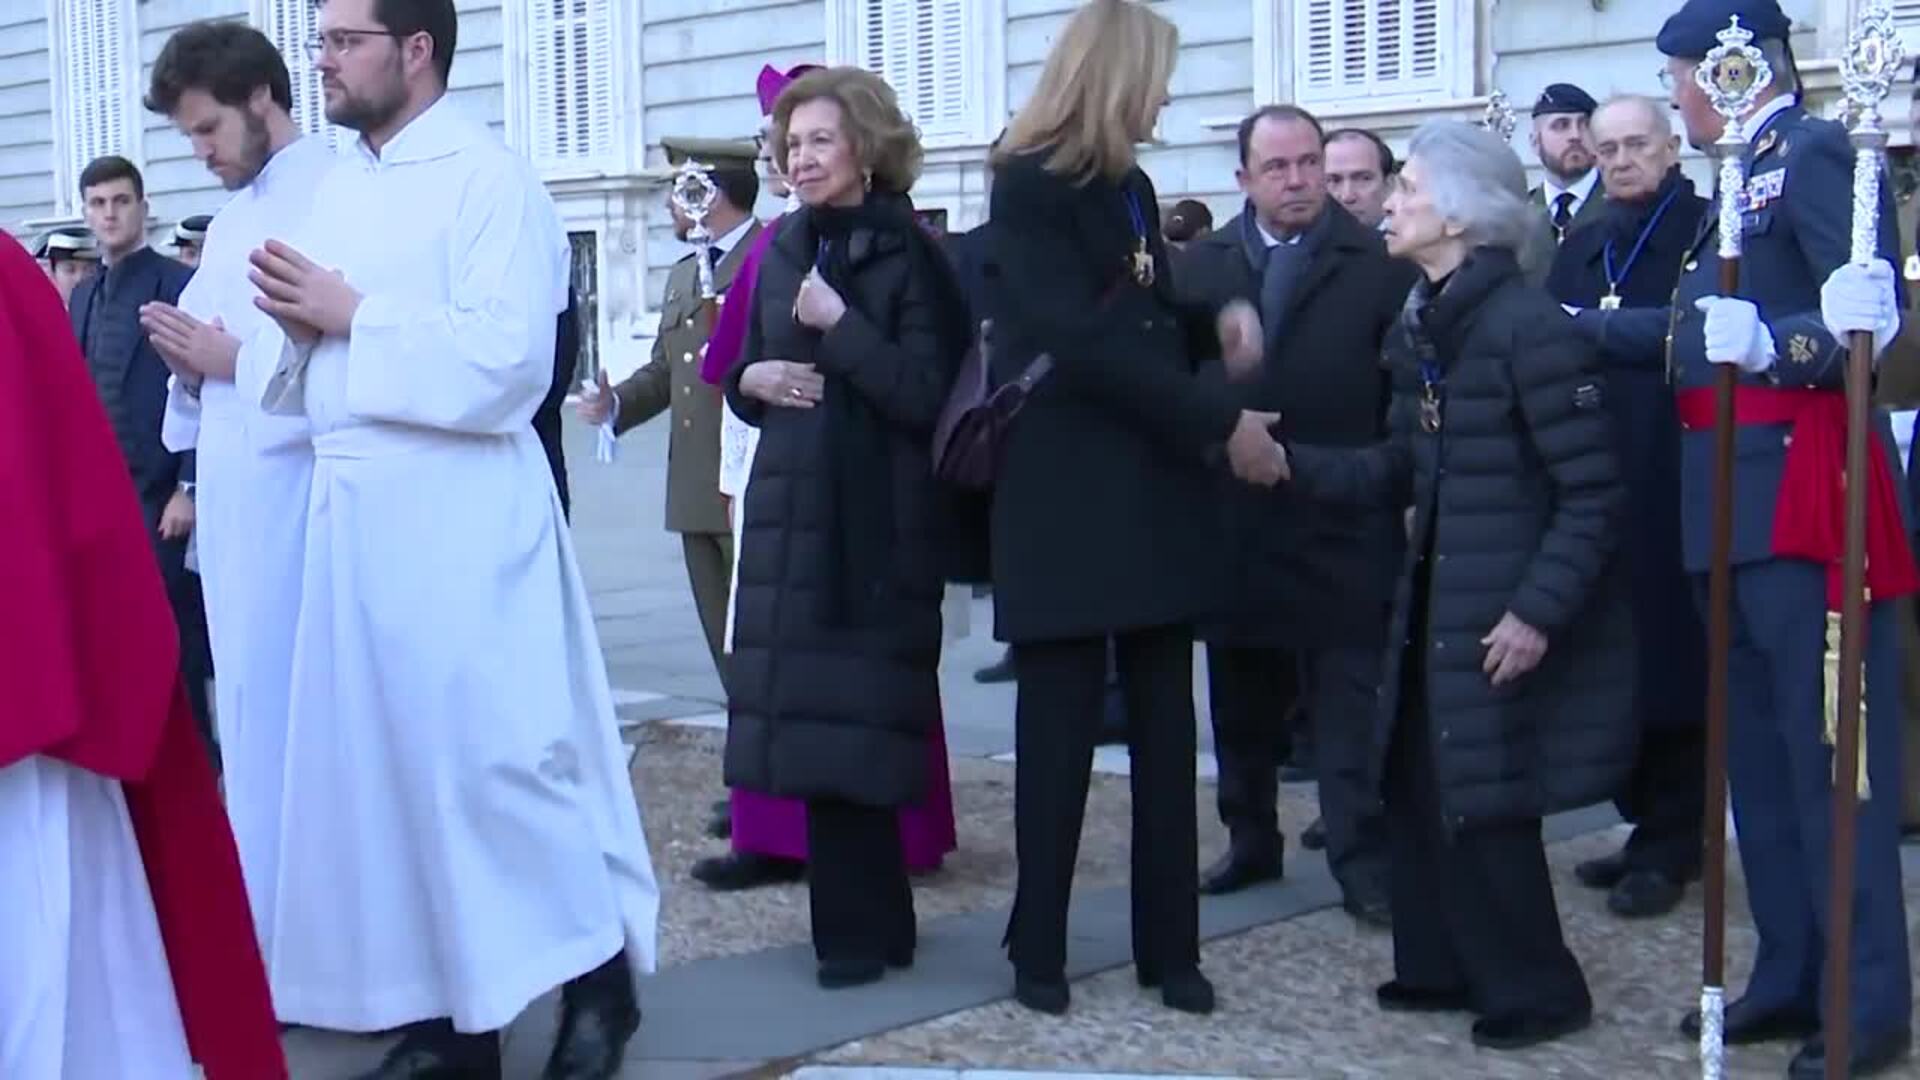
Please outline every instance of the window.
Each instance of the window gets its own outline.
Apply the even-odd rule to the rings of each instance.
[[[1453,38],[1456,0],[1301,0],[1295,6],[1295,39],[1298,43],[1294,83],[1297,99],[1304,102],[1334,102],[1355,98],[1420,97],[1451,92],[1451,70],[1447,58]]]
[[[77,180],[87,164],[101,155],[116,154],[140,162],[139,131],[132,106],[135,78],[132,66],[136,61],[133,0],[53,0],[58,107],[54,111],[54,140],[59,149],[60,170],[56,206],[78,208]]]
[[[1896,26],[1907,56],[1911,58],[1920,53],[1920,0],[1892,0],[1891,6]],[[1854,21],[1849,18],[1846,25],[1851,27]]]
[[[830,62],[857,65],[882,76],[898,94],[902,108],[920,130],[923,142],[932,147],[983,143],[992,137],[1005,113],[1004,63],[998,59],[1005,21],[1003,2],[993,0],[838,0],[829,5],[828,48]]]
[[[527,70],[525,101],[528,121],[524,146],[537,166],[545,169],[610,165],[617,156],[615,78],[612,14],[610,0],[528,0],[525,7]]]
[[[311,0],[254,0],[253,23],[271,40],[286,62],[290,78],[293,119],[304,134],[324,134],[336,148],[351,137],[342,129],[327,123],[320,81],[307,48],[309,39],[317,25],[317,7]]]

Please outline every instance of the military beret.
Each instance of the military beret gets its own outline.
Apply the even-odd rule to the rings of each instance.
[[[1686,59],[1700,59],[1718,45],[1717,35],[1728,27],[1732,18],[1737,16],[1742,27],[1752,33],[1756,41],[1787,40],[1792,23],[1775,0],[1686,0],[1682,8],[1667,20],[1656,37],[1656,46],[1663,55]]]
[[[204,245],[206,232],[211,220],[211,215],[200,214],[186,217],[176,225],[173,234],[174,245]]]
[[[758,148],[752,140],[700,138],[669,136],[662,139],[661,144],[670,165],[677,167],[691,159],[717,169],[753,169],[757,164]]]
[[[1558,114],[1576,114],[1590,116],[1599,107],[1594,98],[1582,88],[1568,83],[1554,83],[1544,89],[1532,107],[1531,116],[1536,117]]]
[[[76,226],[53,229],[42,237],[35,251],[36,258],[53,261],[63,258],[84,259],[95,259],[99,257],[96,242],[90,231]]]

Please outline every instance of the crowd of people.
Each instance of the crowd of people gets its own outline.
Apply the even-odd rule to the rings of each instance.
[[[1594,999],[1563,933],[1541,831],[1546,815],[1613,799],[1634,828],[1621,851],[1576,868],[1623,918],[1669,913],[1702,870],[1704,600],[1715,373],[1738,372],[1729,777],[1759,955],[1725,1018],[1729,1043],[1803,1039],[1789,1076],[1823,1076],[1828,1028],[1850,1025],[1850,1076],[1894,1069],[1910,1047],[1911,969],[1901,877],[1901,606],[1919,586],[1904,468],[1913,414],[1876,412],[1872,577],[1865,769],[1874,795],[1859,808],[1849,1017],[1821,1016],[1832,750],[1822,742],[1838,391],[1850,333],[1893,356],[1902,295],[1890,198],[1871,266],[1848,262],[1852,153],[1840,126],[1807,113],[1776,0],[1688,0],[1660,31],[1669,101],[1549,85],[1531,110],[1538,188],[1503,134],[1455,121],[1422,125],[1399,157],[1381,137],[1282,103],[1255,108],[1235,136],[1242,210],[1219,224],[1197,199],[1164,207],[1138,153],[1153,137],[1180,51],[1176,26],[1136,0],[1088,0],[1064,22],[1028,99],[990,150],[988,220],[948,237],[911,201],[924,150],[892,87],[856,67],[764,69],[757,140],[667,138],[668,163],[704,162],[713,197],[698,221],[675,201],[676,235],[701,245],[668,273],[652,358],[627,380],[573,385],[579,329],[567,241],[549,195],[525,163],[445,99],[459,24],[452,0],[326,0],[309,50],[331,121],[359,135],[339,154],[292,123],[288,65],[261,33],[227,21],[180,28],[155,59],[146,107],[174,123],[232,197],[175,230],[178,262],[148,248],[144,180],[127,160],[102,157],[78,181],[88,226],[42,239],[43,284],[17,245],[0,252],[0,483],[27,511],[0,560],[35,581],[4,672],[33,715],[0,729],[0,802],[15,823],[0,859],[37,905],[0,994],[0,1076],[284,1076],[272,1023],[403,1036],[367,1078],[500,1076],[500,1029],[556,987],[563,1016],[544,1076],[611,1078],[641,1018],[636,978],[654,966],[659,894],[567,519],[556,410],[571,391],[603,454],[652,417],[672,417],[665,527],[680,535],[694,604],[729,706],[717,854],[692,869],[706,889],[806,882],[820,987],[864,986],[916,961],[915,881],[956,846],[938,676],[958,597],[989,587],[1015,704],[1016,888],[1004,940],[1020,1005],[1065,1014],[1070,901],[1096,743],[1122,740],[1131,754],[1133,956],[1140,985],[1187,1014],[1216,1008],[1200,959],[1199,901],[1284,876],[1276,790],[1289,760],[1317,778],[1320,816],[1302,842],[1323,847],[1350,916],[1393,935],[1383,1010],[1461,1013],[1477,1046],[1519,1050],[1588,1027]],[[1720,295],[1713,209],[1680,169],[1681,140],[1708,149],[1726,125],[1693,76],[1731,16],[1753,31],[1776,76],[1747,115],[1741,293]],[[980,362],[1001,408],[985,483],[954,484],[941,442]],[[1199,867],[1194,644],[1204,645],[1226,854]],[[754,217],[763,186],[787,203],[771,222]]]

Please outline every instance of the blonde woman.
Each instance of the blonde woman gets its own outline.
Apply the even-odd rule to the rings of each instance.
[[[1244,302],[1217,313],[1184,308],[1174,298],[1153,186],[1135,160],[1135,146],[1152,138],[1179,45],[1173,25],[1141,5],[1121,0],[1094,0],[1069,19],[1028,102],[994,152],[988,296],[996,317],[995,380],[1014,380],[1039,353],[1056,362],[1012,428],[994,497],[992,548],[997,634],[1012,645],[1017,682],[1016,842],[1020,880],[1008,934],[1017,1001],[1040,1012],[1064,1013],[1070,1001],[1064,974],[1067,911],[1112,638],[1128,720],[1134,799],[1133,948],[1140,981],[1175,1009],[1205,1014],[1214,1007],[1214,990],[1199,970],[1191,624],[1217,607],[1221,587],[1209,470],[1224,460],[1247,481],[1271,486],[1278,478],[1278,449],[1266,427],[1274,417],[1242,412],[1223,381],[1201,377],[1200,361],[1219,351],[1237,373],[1259,363],[1259,320]]]

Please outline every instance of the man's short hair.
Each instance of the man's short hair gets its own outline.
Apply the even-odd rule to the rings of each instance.
[[[1237,142],[1240,165],[1246,165],[1249,153],[1252,134],[1260,122],[1270,119],[1302,122],[1312,127],[1323,146],[1326,140],[1326,133],[1320,121],[1310,112],[1297,106],[1288,104],[1275,104],[1261,107],[1242,120],[1237,131]]]
[[[752,213],[759,194],[760,182],[756,173],[752,168],[718,167],[709,170],[709,177],[718,191],[734,207],[748,214]]]
[[[426,32],[432,39],[435,66],[443,84],[448,81],[457,43],[458,17],[453,0],[374,0],[374,20],[399,40],[417,33]]]
[[[1371,143],[1377,152],[1379,160],[1379,172],[1382,180],[1393,176],[1398,167],[1398,162],[1391,148],[1381,137],[1369,130],[1353,127],[1346,127],[1328,133],[1324,141],[1328,146],[1337,141],[1359,139]]]
[[[144,181],[140,171],[129,159],[116,155],[106,155],[93,160],[81,171],[78,187],[82,195],[90,188],[122,179],[131,180],[136,198],[145,198]]]
[[[279,52],[265,35],[250,26],[228,20],[205,20],[188,25],[170,36],[157,57],[144,103],[149,111],[170,116],[177,110],[181,96],[190,89],[205,92],[221,105],[232,107],[244,106],[258,87],[266,86],[274,101],[284,110],[292,110],[289,70]]]

